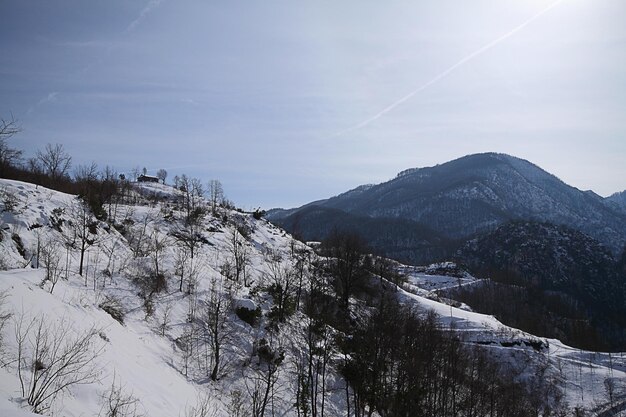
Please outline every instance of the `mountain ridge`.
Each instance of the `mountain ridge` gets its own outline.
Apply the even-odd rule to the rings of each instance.
[[[619,254],[626,244],[626,212],[617,208],[616,204],[571,186],[531,162],[505,154],[493,153],[484,153],[465,156],[433,167],[413,168],[402,171],[393,179],[371,186],[361,186],[325,200],[319,200],[291,210],[270,210],[268,217],[280,224],[281,220],[313,205],[340,210],[348,213],[375,218],[399,218],[411,220],[431,228],[446,238],[460,239],[491,230],[499,225],[512,220],[525,220],[545,222],[568,226],[594,237],[609,247],[614,254]]]

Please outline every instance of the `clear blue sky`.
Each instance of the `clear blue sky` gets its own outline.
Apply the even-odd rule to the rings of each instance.
[[[229,197],[243,207],[288,207],[337,194],[357,185],[385,181],[405,168],[435,165],[470,153],[493,151],[507,153],[530,160],[574,186],[606,195],[626,189],[626,2],[622,0],[564,0],[555,5],[548,0],[318,1],[92,0],[2,0],[0,8],[0,117],[13,113],[24,129],[14,140],[29,156],[49,142],[65,144],[76,164],[94,162],[128,172],[135,166],[168,170],[170,176],[183,173],[205,179],[220,178]]]

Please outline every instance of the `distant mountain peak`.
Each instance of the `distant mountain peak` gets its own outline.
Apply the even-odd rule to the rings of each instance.
[[[625,215],[626,215],[626,189],[625,191],[617,192],[603,200],[609,205]]]
[[[467,155],[447,162],[429,167],[420,167],[410,168],[397,173],[396,178],[404,177],[420,173],[431,170],[455,169],[472,168],[486,168],[503,164],[509,165],[521,171],[533,170],[537,170],[546,174],[551,175],[536,165],[527,160],[507,154],[491,152],[486,152]]]
[[[405,176],[410,175],[421,170],[421,168],[410,168],[399,172],[396,176],[396,178],[399,178]]]
[[[546,222],[568,226],[596,238],[616,253],[620,252],[626,243],[626,204],[617,196],[606,200],[568,185],[555,176],[529,161],[503,153],[488,152],[464,156],[448,162],[430,167],[406,169],[390,180],[379,184],[362,186],[328,199],[315,202],[318,206],[364,217],[408,220],[427,226],[445,238],[462,239],[474,234],[492,230],[499,225],[515,219]],[[291,210],[282,216],[298,212],[301,208]]]

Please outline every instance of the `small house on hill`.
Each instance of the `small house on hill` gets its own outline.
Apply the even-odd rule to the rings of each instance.
[[[142,174],[137,177],[137,182],[157,183],[159,182],[159,178],[152,176]]]

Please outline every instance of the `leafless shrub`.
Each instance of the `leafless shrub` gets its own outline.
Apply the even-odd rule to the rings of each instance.
[[[1,210],[0,208],[0,213],[5,212],[17,214],[18,200],[14,192],[10,190],[5,185],[0,188],[0,203],[2,203]]]
[[[159,325],[159,330],[161,334],[161,336],[165,336],[166,333],[170,326],[171,322],[171,318],[172,310],[173,306],[171,302],[168,302],[164,307],[161,315],[161,319]]]
[[[34,413],[42,413],[50,408],[60,393],[70,390],[75,385],[92,383],[98,380],[99,371],[95,365],[95,360],[103,348],[95,348],[94,343],[94,337],[98,335],[99,330],[92,328],[72,336],[71,323],[63,318],[57,322],[50,322],[44,315],[28,320],[23,312],[15,321],[14,331],[17,348],[17,371],[22,394]]]
[[[217,417],[219,410],[215,405],[211,403],[210,398],[208,394],[199,394],[195,406],[189,407],[185,410],[185,417]]]
[[[61,263],[61,257],[56,250],[55,245],[45,243],[41,246],[40,253],[41,259],[43,262],[45,269],[45,277],[41,287],[47,282],[51,283],[50,284],[49,292],[52,294],[55,287],[62,275],[64,270],[63,266]]]
[[[120,384],[116,384],[115,375],[110,388],[102,395],[102,407],[97,417],[139,417],[143,415],[138,412],[139,401],[132,393],[128,394],[124,393],[125,387]]]
[[[6,301],[8,294],[6,291],[0,291],[0,356],[3,352],[4,345],[3,341],[4,329],[7,324],[12,316],[10,312],[5,309]]]

